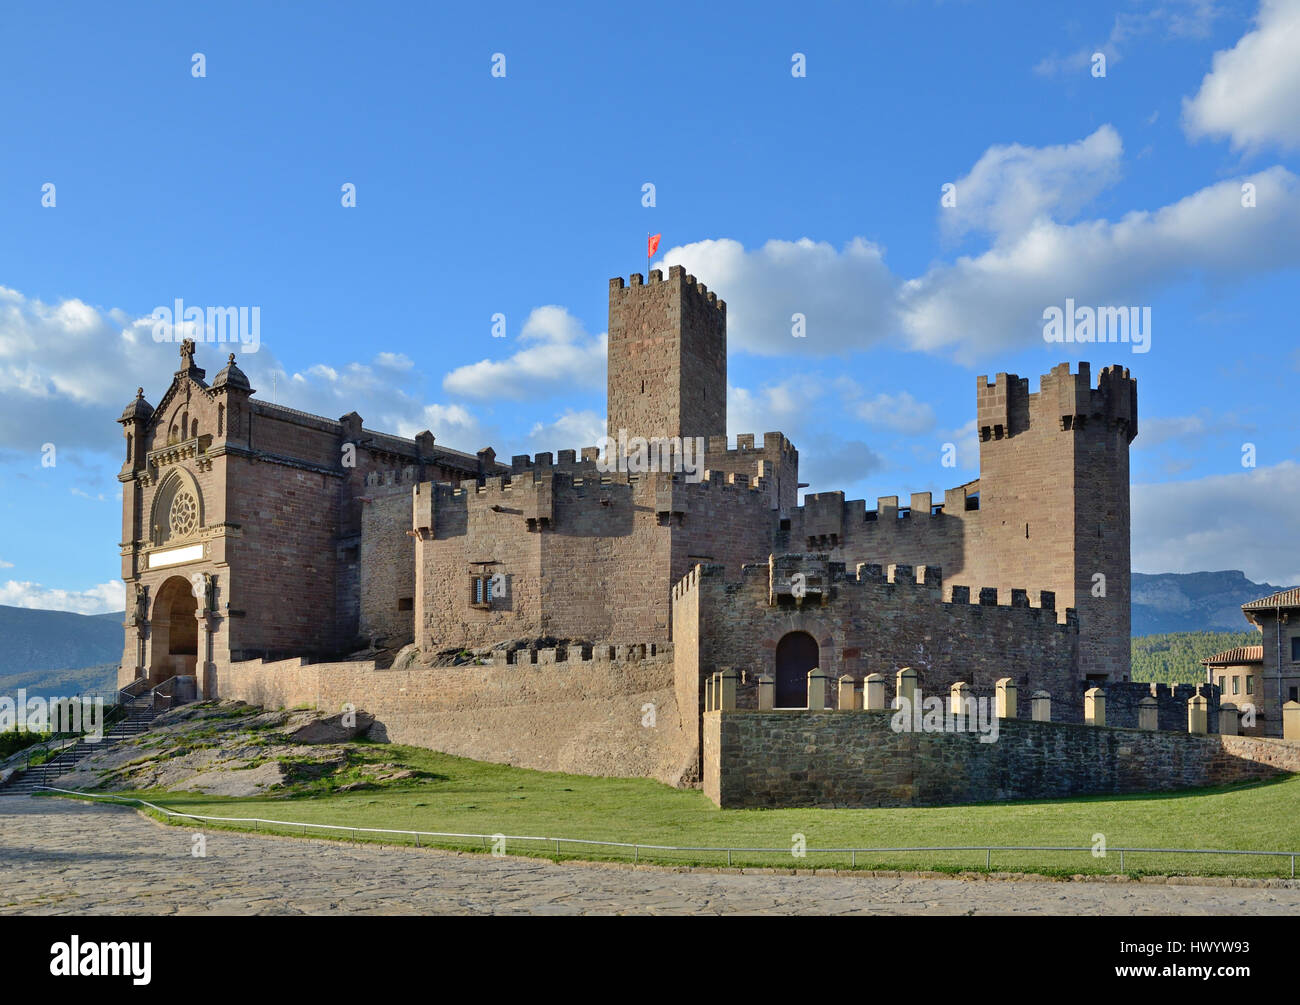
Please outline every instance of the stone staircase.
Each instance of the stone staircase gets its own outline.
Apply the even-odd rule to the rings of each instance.
[[[148,730],[158,711],[153,693],[146,691],[142,695],[130,697],[125,704],[126,716],[107,729],[100,741],[91,743],[83,738],[64,748],[50,760],[13,775],[7,784],[0,786],[0,795],[30,795],[40,786],[53,784],[56,779],[72,770],[83,758],[108,749],[122,740],[134,737]]]

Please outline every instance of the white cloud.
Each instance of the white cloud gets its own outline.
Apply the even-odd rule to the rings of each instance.
[[[81,447],[118,456],[122,431],[115,421],[139,384],[145,388],[147,400],[157,405],[178,365],[178,346],[153,341],[153,318],[134,318],[119,309],[98,309],[74,298],[52,305],[0,286],[0,391],[7,407],[0,409],[0,446],[34,451],[48,441],[60,449]],[[411,436],[427,427],[457,449],[478,449],[481,433],[477,419],[461,406],[426,403],[418,392],[419,375],[409,357],[391,351],[378,354],[371,363],[313,364],[298,372],[289,372],[263,342],[259,352],[239,355],[238,361],[260,397],[332,419],[354,410],[362,415],[368,428]],[[195,358],[211,381],[224,363],[229,346],[200,342]]]
[[[858,402],[853,406],[855,414],[870,424],[880,426],[911,435],[918,435],[929,431],[935,424],[934,411],[928,403],[918,401],[909,393],[905,391],[894,395],[883,393],[869,400]]]
[[[817,357],[867,349],[886,339],[969,363],[991,354],[1042,343],[1043,309],[1070,299],[1087,306],[1148,306],[1165,286],[1195,276],[1221,281],[1254,276],[1300,265],[1300,183],[1280,165],[1245,177],[1221,181],[1156,210],[1130,212],[1115,221],[1095,218],[1063,223],[1115,177],[1121,145],[1118,135],[1106,126],[1078,144],[1035,151],[1020,147],[993,147],[966,176],[967,201],[955,231],[988,230],[997,238],[988,251],[935,265],[921,275],[907,280],[891,275],[880,248],[857,238],[839,251],[822,241],[771,241],[752,252],[730,239],[705,241],[668,250],[663,264],[681,264],[727,301],[729,347],[765,355]],[[806,315],[806,338],[791,337],[792,314]],[[1255,186],[1256,207],[1242,206],[1242,184]],[[1174,336],[1155,315],[1154,340]]]
[[[1221,279],[1261,274],[1300,263],[1300,187],[1295,176],[1282,167],[1274,167],[1244,179],[1222,181],[1155,211],[1131,212],[1118,221],[1089,220],[1066,226],[1043,219],[1017,238],[977,256],[935,266],[923,276],[904,283],[900,293],[903,326],[912,348],[936,352],[948,351],[966,363],[985,353],[1042,340],[1042,310],[1072,297],[1076,303],[1097,306],[1148,306],[1160,287],[1193,274],[1208,274]],[[1245,179],[1256,185],[1258,207],[1243,208],[1241,186]],[[1158,316],[1153,318],[1153,341],[1167,337]]]
[[[576,388],[594,389],[604,387],[607,335],[587,336],[580,322],[561,306],[545,306],[532,310],[522,329],[517,341],[531,344],[504,360],[485,359],[453,370],[443,379],[443,389],[449,393],[479,399],[526,399],[540,396],[571,393]]]
[[[727,406],[728,434],[733,439],[740,433],[760,434],[770,431],[782,431],[798,444],[801,434],[827,425],[828,411],[819,405],[826,392],[826,382],[817,375],[794,374],[781,381],[755,390],[729,385]]]
[[[45,587],[37,583],[9,580],[0,586],[0,605],[37,609],[68,611],[83,614],[97,614],[125,610],[125,587],[121,580],[114,580],[83,591],[74,591]]]
[[[966,176],[955,182],[955,206],[943,208],[939,219],[946,235],[953,239],[971,231],[983,231],[998,237],[1015,237],[1042,219],[1066,220],[1076,215],[1096,195],[1119,180],[1123,144],[1115,128],[1104,124],[1088,137],[1071,144],[1037,148],[1014,144],[989,147]]]
[[[598,441],[606,435],[606,418],[590,410],[566,410],[551,423],[536,422],[528,434],[529,445],[533,452],[542,451],[554,452],[563,449],[579,450],[583,447],[598,445]]]
[[[1233,413],[1225,413],[1217,409],[1206,408],[1194,415],[1142,418],[1140,424],[1140,436],[1133,442],[1134,449],[1148,450],[1168,444],[1177,444],[1188,448],[1203,449],[1208,439],[1231,432],[1252,432],[1255,427],[1241,422]]]
[[[131,397],[137,382],[154,386],[167,383],[176,367],[176,346],[152,342],[149,319],[132,320],[125,325],[79,300],[66,300],[54,305],[25,297],[17,291],[0,287],[0,393],[6,397],[6,407],[0,411],[0,446],[34,449],[46,441],[61,447],[88,447],[116,451],[122,434],[114,422]]]
[[[674,248],[665,253],[661,267],[681,265],[727,303],[729,347],[767,355],[798,355],[822,356],[866,348],[888,336],[894,328],[892,313],[895,281],[884,262],[883,248],[857,237],[837,252],[830,244],[805,238],[795,241],[771,240],[754,251],[746,251],[738,241],[727,239],[704,241]],[[792,336],[792,316],[797,313],[806,317],[806,336],[799,338]]]
[[[1063,57],[1055,54],[1044,58],[1033,68],[1037,74],[1048,76],[1079,72],[1090,67],[1093,54],[1099,51],[1105,55],[1108,68],[1121,60],[1132,42],[1147,36],[1177,39],[1184,38],[1206,38],[1214,22],[1223,12],[1223,8],[1212,0],[1165,0],[1146,11],[1117,13],[1107,37],[1096,44],[1082,47]]]
[[[957,459],[957,470],[973,471],[978,472],[980,468],[979,440],[977,430],[977,420],[973,418],[960,427],[947,432],[946,442],[950,442],[956,447]]]
[[[14,568],[14,563],[3,560],[0,560],[0,568]]]
[[[1300,553],[1277,545],[1279,541],[1300,541],[1300,510],[1294,503],[1300,496],[1300,464],[1288,461],[1274,466],[1180,482],[1132,486],[1132,564],[1135,571],[1180,573],[1216,569],[1240,569],[1255,582],[1300,583]]]
[[[420,409],[413,418],[396,420],[388,431],[407,438],[414,438],[417,434],[426,429],[433,433],[436,441],[450,447],[468,452],[474,452],[487,445],[484,441],[485,434],[478,420],[469,410],[459,405],[429,404]]]
[[[403,353],[379,352],[374,359],[374,365],[378,368],[396,371],[406,371],[414,368],[414,362]]]
[[[1205,76],[1196,95],[1183,101],[1183,124],[1188,137],[1229,137],[1233,149],[1253,151],[1271,144],[1286,149],[1300,149],[1300,116],[1295,105],[1300,94],[1300,0],[1263,0],[1254,29],[1243,36],[1233,48],[1215,53],[1211,72]]]

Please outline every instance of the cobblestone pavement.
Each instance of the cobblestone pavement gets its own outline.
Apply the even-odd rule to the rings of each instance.
[[[205,858],[191,857],[192,830],[159,825],[129,809],[57,799],[0,796],[0,914],[368,914],[419,913],[608,914],[832,913],[837,914],[1299,914],[1300,888],[1022,881],[999,882],[822,875],[743,874],[555,864],[537,860],[215,832],[207,832]]]

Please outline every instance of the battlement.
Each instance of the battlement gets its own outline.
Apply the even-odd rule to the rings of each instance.
[[[1119,365],[1104,367],[1093,387],[1089,362],[1079,361],[1077,374],[1071,372],[1069,363],[1061,363],[1041,377],[1039,391],[1030,393],[1028,379],[1014,374],[998,373],[992,382],[984,375],[977,378],[977,426],[981,441],[998,440],[1024,432],[1032,427],[1065,431],[1082,431],[1089,428],[1116,428],[1125,433],[1129,443],[1137,434],[1137,387],[1128,369]]]
[[[524,468],[511,475],[489,476],[481,483],[419,482],[412,487],[413,530],[428,537],[436,536],[437,512],[453,507],[483,507],[523,517],[530,532],[554,527],[557,497],[572,517],[576,509],[592,511],[612,507],[620,509],[631,503],[657,514],[661,523],[673,517],[683,517],[693,509],[692,500],[697,500],[700,510],[708,509],[701,493],[722,493],[728,505],[757,507],[765,511],[771,509],[768,480],[732,472],[704,471],[700,481],[691,481],[685,474],[669,472],[634,473],[598,471],[593,464],[563,471],[554,466]]]
[[[740,457],[750,455],[787,459],[797,459],[797,451],[791,441],[779,432],[765,432],[762,437],[762,446],[756,446],[757,434],[737,434],[735,446],[731,446],[727,436],[712,436],[707,438],[706,447],[707,454],[711,457],[716,456]]]
[[[902,503],[899,496],[878,497],[874,509],[868,509],[865,499],[845,500],[843,491],[807,494],[796,512],[802,515],[802,533],[811,548],[838,547],[849,537],[860,540],[859,533],[895,531],[902,533],[910,523],[921,522],[928,526],[941,526],[936,522],[944,518],[966,519],[977,515],[980,508],[980,482],[976,480],[945,491],[941,502],[936,502],[931,492],[913,493]]]
[[[1050,622],[1066,629],[1078,630],[1078,616],[1073,607],[1057,612],[1055,591],[1038,590],[1038,605],[1030,604],[1030,590],[1017,588],[1001,592],[997,587],[945,586],[941,566],[923,565],[858,563],[851,573],[845,563],[830,561],[827,553],[792,553],[769,556],[768,562],[742,565],[739,585],[741,589],[766,592],[770,607],[791,601],[814,606],[835,602],[842,592],[882,587],[905,588],[927,594],[931,602],[953,610],[989,608],[1028,611],[1037,619],[1050,612]],[[715,565],[698,565],[674,587],[674,599],[688,591],[699,588],[702,578],[721,575],[723,567]]]
[[[693,276],[685,273],[684,266],[670,266],[666,280],[660,269],[650,270],[647,282],[639,272],[631,274],[626,286],[621,276],[610,279],[609,284],[611,309],[616,303],[630,297],[634,297],[645,291],[665,285],[680,287],[683,296],[717,311],[724,316],[726,312],[726,303]]]
[[[497,666],[519,666],[594,663],[613,663],[648,662],[671,663],[673,659],[672,642],[659,642],[620,644],[608,642],[562,647],[494,651],[491,655],[493,664]]]
[[[577,490],[579,495],[587,488],[615,486],[651,486],[659,488],[669,485],[689,490],[693,486],[699,489],[732,492],[740,491],[758,498],[767,491],[766,479],[740,473],[704,470],[698,480],[693,480],[684,472],[654,472],[636,473],[624,471],[601,472],[594,464],[580,464],[566,470],[556,465],[534,466],[530,464],[510,474],[485,477],[483,484],[442,482],[424,482],[416,486],[415,494],[419,495],[421,486],[429,486],[439,499],[464,498],[535,491],[537,485],[547,484],[555,491]]]
[[[690,571],[673,585],[671,593],[672,599],[676,601],[693,591],[698,589],[703,578],[712,577],[721,577],[725,571],[725,566],[718,563],[696,563]],[[752,566],[746,566],[741,570],[750,568]]]

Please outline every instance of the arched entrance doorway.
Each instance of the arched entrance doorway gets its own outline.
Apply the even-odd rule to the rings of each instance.
[[[196,619],[197,601],[193,594],[190,582],[180,577],[171,577],[163,584],[155,598],[150,626],[152,640],[150,681],[155,685],[176,675],[194,675],[197,661],[198,627]]]
[[[817,641],[808,632],[796,631],[787,634],[778,641],[775,658],[776,664],[774,705],[778,708],[807,708],[807,673],[819,666],[820,655]]]

